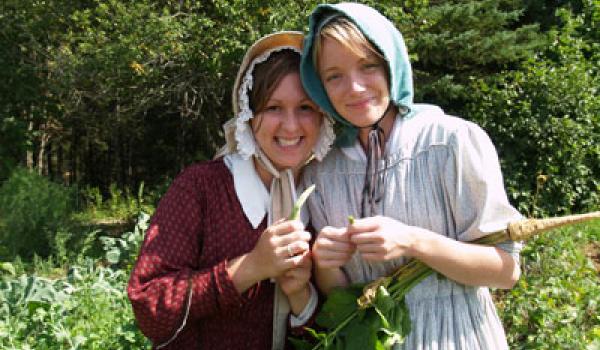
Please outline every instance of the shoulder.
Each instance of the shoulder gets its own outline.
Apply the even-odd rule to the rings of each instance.
[[[178,174],[173,183],[174,186],[188,188],[195,188],[202,187],[209,188],[216,183],[222,183],[231,178],[231,174],[221,158],[215,160],[211,160],[191,165],[185,168],[182,172]]]
[[[437,145],[455,146],[467,140],[480,140],[486,143],[489,139],[486,133],[480,126],[473,122],[454,116],[447,114],[439,107],[430,105],[417,105],[417,112],[415,116],[405,122],[405,126],[403,132],[405,135],[404,140],[408,141],[411,139],[416,143],[422,146]]]
[[[303,171],[304,177],[310,178],[314,178],[329,174],[340,172],[340,169],[346,169],[348,166],[347,162],[351,161],[346,157],[338,146],[333,146],[325,157],[320,161],[314,160],[305,167]]]

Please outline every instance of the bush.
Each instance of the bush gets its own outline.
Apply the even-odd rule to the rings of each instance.
[[[134,231],[125,233],[121,238],[110,238],[103,241],[103,256],[99,258],[90,257],[87,250],[91,242],[87,242],[70,263],[67,271],[62,264],[58,266],[52,257],[44,260],[35,257],[31,263],[23,264],[18,257],[12,264],[7,262],[0,264],[0,349],[150,349],[149,342],[138,329],[126,293],[126,288],[131,269],[136,259],[149,219],[149,215],[141,215]],[[86,237],[95,238],[98,232],[89,232]]]
[[[600,202],[600,100],[597,95],[600,82],[598,67],[578,53],[570,53],[560,63],[539,59],[532,60],[522,71],[512,72],[493,82],[477,81],[474,85],[472,102],[466,107],[469,117],[487,130],[498,148],[506,180],[507,190],[521,211],[530,215],[551,214],[582,211],[597,206]],[[537,196],[538,185],[544,185]]]
[[[0,246],[7,250],[2,255],[6,253],[12,257],[19,255],[25,258],[29,258],[35,254],[42,256],[47,256],[52,252],[55,241],[54,237],[68,222],[71,210],[71,191],[63,186],[54,183],[43,177],[24,169],[16,169],[0,188]]]

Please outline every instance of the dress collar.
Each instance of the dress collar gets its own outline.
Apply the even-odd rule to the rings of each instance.
[[[398,115],[396,115],[393,125],[390,131],[390,136],[386,142],[385,153],[385,157],[389,156],[393,152],[392,150],[396,151],[400,144],[400,132],[397,131],[400,130],[403,118]],[[353,161],[360,162],[366,162],[366,155],[358,137],[353,144],[346,147],[342,147],[341,150],[347,157]]]
[[[255,230],[259,226],[268,212],[270,201],[270,195],[260,178],[255,168],[252,157],[245,159],[237,153],[224,155],[224,163],[232,173],[236,194],[245,214]]]

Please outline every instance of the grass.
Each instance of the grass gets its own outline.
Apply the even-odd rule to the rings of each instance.
[[[495,291],[496,304],[506,330],[511,349],[600,349],[600,315],[597,308],[600,303],[600,289],[598,263],[600,235],[600,221],[549,232],[528,242],[521,254],[522,276],[517,286],[508,291]]]

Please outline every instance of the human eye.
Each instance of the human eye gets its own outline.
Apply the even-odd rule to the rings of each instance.
[[[300,109],[301,111],[312,112],[317,110],[315,106],[311,104],[307,103],[305,103],[300,105]]]
[[[364,70],[371,71],[378,69],[381,65],[380,63],[376,62],[368,62],[364,63],[363,66],[362,66]]]
[[[276,112],[280,111],[281,107],[279,105],[275,104],[268,104],[264,109],[265,112]]]
[[[339,79],[341,76],[341,74],[337,73],[332,73],[325,76],[325,82],[332,82]]]

